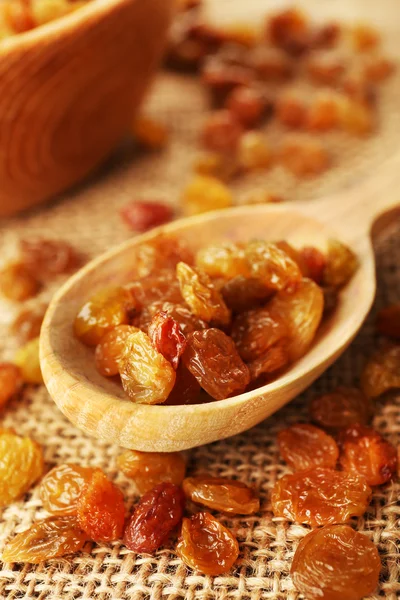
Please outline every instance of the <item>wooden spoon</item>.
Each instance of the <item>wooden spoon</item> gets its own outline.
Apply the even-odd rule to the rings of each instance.
[[[376,287],[373,251],[370,238],[370,230],[377,217],[397,206],[399,159],[384,169],[381,177],[325,200],[277,205],[245,206],[183,219],[134,238],[97,258],[72,277],[56,294],[47,312],[41,334],[41,366],[48,391],[67,418],[85,432],[125,447],[149,452],[182,450],[231,436],[249,428],[263,420],[305,389],[331,365],[348,346],[360,328],[373,302]],[[79,308],[96,291],[107,286],[127,283],[132,277],[132,259],[136,246],[157,236],[160,232],[176,234],[186,240],[194,249],[213,242],[245,240],[260,238],[273,240],[284,239],[296,245],[316,245],[323,248],[328,238],[335,237],[352,247],[359,257],[360,267],[353,279],[342,291],[338,308],[323,326],[309,352],[277,380],[263,387],[229,399],[197,405],[169,406],[136,404],[127,400],[120,385],[100,376],[95,369],[93,352],[74,338],[72,324]]]

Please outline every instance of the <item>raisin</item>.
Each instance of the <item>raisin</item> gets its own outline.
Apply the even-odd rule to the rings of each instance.
[[[310,131],[321,132],[329,131],[338,127],[340,123],[340,104],[337,95],[328,91],[317,94],[310,103],[307,114],[305,127]]]
[[[176,264],[181,261],[185,261],[189,264],[193,264],[193,257],[192,253],[184,241],[168,235],[160,234],[149,242],[140,244],[136,249],[133,259],[133,274],[135,278],[140,278],[142,286],[146,283],[146,289],[148,289],[147,280],[150,274],[153,276],[153,281],[160,278],[160,273],[171,273],[172,269],[174,276]],[[159,287],[159,283],[154,287]],[[146,298],[146,303],[150,302]],[[166,289],[170,286],[169,282]]]
[[[135,120],[133,124],[132,131],[133,134],[140,146],[148,150],[154,151],[161,150],[167,145],[169,136],[166,126],[162,123],[154,119],[144,115],[139,115]]]
[[[126,285],[124,289],[133,296],[140,307],[144,307],[142,312],[148,311],[153,303],[168,302],[178,303],[182,302],[182,295],[181,295],[178,281],[176,277],[176,268],[163,268],[154,273],[148,274],[145,278]]]
[[[183,356],[184,364],[195,377],[206,392],[215,399],[220,400],[243,392],[250,380],[248,368],[241,359],[231,338],[218,329],[205,329],[207,330],[196,331],[189,335],[187,347]]]
[[[280,290],[296,285],[301,281],[302,275],[299,267],[287,253],[275,244],[257,240],[249,243],[245,248],[245,254],[250,270],[250,277],[261,280],[265,285],[271,289]]]
[[[296,287],[293,292],[283,290],[278,292],[267,305],[269,311],[273,319],[283,322],[287,326],[289,342],[287,348],[290,359],[292,361],[296,360],[305,354],[309,348],[315,336],[322,318],[323,308],[323,294],[320,287],[313,281],[304,277],[303,279]]]
[[[296,590],[302,593],[308,600],[358,600],[373,593],[377,586],[381,567],[381,563],[376,545],[364,535],[354,530],[348,525],[336,524],[312,531],[303,538],[297,548],[292,562],[291,575]]]
[[[345,471],[352,472],[356,472],[364,476],[369,486],[382,485],[392,478],[396,473],[397,469],[397,451],[395,447],[383,438],[374,430],[359,424],[355,424],[342,431],[339,438],[341,450],[339,461],[342,467]]]
[[[186,307],[180,304],[167,303],[163,303],[161,307],[162,311],[166,313],[170,317],[176,321],[179,324],[180,328],[185,335],[199,329],[204,329],[208,327],[207,323],[193,315],[190,310]]]
[[[273,345],[262,355],[248,363],[251,381],[257,380],[261,375],[275,373],[284,368],[289,362],[289,356],[286,347],[286,341],[284,340]]]
[[[233,323],[231,334],[240,355],[246,362],[252,361],[266,354],[273,345],[285,339],[288,335],[288,330],[283,320],[273,318],[270,313],[267,306],[250,310],[242,313],[237,316]]]
[[[96,469],[83,467],[73,464],[61,464],[50,470],[41,481],[39,488],[40,497],[44,508],[49,512],[56,515],[76,515],[77,511],[78,499],[85,483],[87,484]]]
[[[341,33],[341,28],[339,24],[333,22],[331,23],[327,23],[318,27],[314,29],[312,40],[312,48],[333,48],[337,43],[340,37]]]
[[[314,247],[303,247],[300,251],[301,264],[303,265],[303,269],[302,269],[304,276],[314,281],[318,284],[322,283],[324,271],[326,263],[326,257],[321,251]]]
[[[108,542],[121,538],[123,532],[125,517],[125,511],[123,494],[106,476],[102,471],[96,469],[82,489],[77,502],[77,508],[78,522],[81,529],[86,532],[92,541],[103,542]]]
[[[180,485],[184,478],[186,470],[186,463],[182,454],[178,452],[166,453],[148,453],[132,450],[128,450],[118,456],[117,461],[118,468],[128,477],[134,480],[139,493],[141,495],[147,492],[162,482],[168,482],[176,485]]]
[[[196,266],[213,278],[218,277],[229,279],[242,275],[246,277],[250,277],[251,270],[243,248],[237,244],[233,243],[223,243],[225,244],[207,246],[199,250],[196,255]]]
[[[39,337],[42,323],[46,309],[46,306],[42,306],[37,309],[25,309],[19,312],[17,316],[14,320],[10,328],[10,332],[15,336],[23,343],[24,343],[36,337]]]
[[[376,320],[376,328],[378,332],[383,335],[397,339],[400,339],[400,304],[394,304],[381,309],[378,313]]]
[[[94,346],[98,344],[106,333],[116,327],[123,324],[128,324],[130,317],[134,314],[138,307],[137,301],[130,288],[115,287],[106,289],[96,293],[92,298],[83,305],[75,319],[74,326],[74,331],[76,336],[80,341],[89,346]]]
[[[199,403],[199,397],[201,389],[199,382],[197,380],[181,361],[177,370],[175,383],[173,388],[164,405],[174,405],[195,404]]]
[[[177,265],[177,277],[179,281],[182,296],[194,315],[207,322],[211,322],[217,325],[227,325],[231,319],[231,314],[224,301],[222,296],[214,286],[211,280],[205,272],[191,267],[185,263],[182,262]]]
[[[357,101],[357,102],[365,105],[374,107],[377,99],[376,88],[368,82],[362,74],[358,73],[351,73],[342,79],[342,88],[345,94],[352,99]]]
[[[258,125],[266,112],[268,106],[265,95],[255,87],[243,87],[236,87],[227,98],[226,106],[235,116],[244,127],[251,128]]]
[[[185,478],[183,485],[183,491],[188,498],[195,503],[206,507],[210,509],[217,510],[229,514],[253,514],[259,510],[259,500],[256,496],[253,490],[242,482],[226,478],[203,476]]]
[[[238,150],[238,164],[245,170],[250,171],[258,169],[264,169],[270,166],[272,158],[272,152],[266,138],[262,133],[255,131],[248,131],[240,139]]]
[[[327,169],[329,165],[329,156],[326,150],[320,141],[301,136],[289,136],[283,139],[279,152],[279,159],[282,165],[292,172],[296,177],[306,177],[318,175]]]
[[[152,553],[165,543],[175,527],[181,522],[185,503],[185,499],[182,490],[175,484],[168,482],[162,482],[142,496],[127,524],[124,535],[124,543],[131,550],[141,553]]]
[[[169,361],[164,358],[153,346],[148,336],[141,331],[130,334],[126,341],[126,351],[120,363],[120,372],[122,384],[125,391],[131,400],[138,403],[151,404],[158,404],[164,402],[170,393],[174,385],[176,377],[175,372]]]
[[[2,557],[3,561],[8,563],[15,562],[31,563],[36,564],[49,559],[60,557],[80,551],[88,539],[87,535],[80,529],[74,517],[68,516],[62,517],[51,517],[36,523],[27,530],[20,533],[16,536],[5,546]]]
[[[299,56],[309,49],[310,41],[310,33],[307,20],[303,14],[298,10],[294,8],[289,8],[268,18],[267,23],[267,34],[272,44],[277,46],[283,49],[290,54],[294,56]]]
[[[236,313],[248,310],[267,301],[272,296],[273,292],[270,288],[266,287],[262,282],[257,279],[249,278],[239,275],[224,283],[221,292],[225,302],[229,309]]]
[[[355,473],[340,472],[325,468],[319,467],[309,470],[287,475],[277,481],[274,488],[271,499],[273,512],[276,517],[283,517],[291,521],[308,524],[314,527],[347,521],[354,516],[361,516],[366,510],[371,498],[371,489],[367,484],[364,477]]]
[[[329,286],[321,286],[322,291],[323,293],[324,301],[323,318],[330,317],[337,307],[339,302],[339,293],[337,289],[333,287]]]
[[[370,57],[367,59],[363,68],[363,75],[365,80],[370,83],[380,83],[386,80],[395,71],[395,66],[393,62],[388,59],[384,57],[376,57]]]
[[[357,257],[351,249],[339,241],[331,238],[328,242],[328,248],[326,265],[324,270],[323,283],[325,285],[340,288],[347,284],[357,270],[359,262]]]
[[[234,158],[215,152],[205,152],[196,156],[196,157],[193,163],[193,169],[197,174],[205,176],[210,176],[222,181],[228,181],[234,177],[238,172],[238,166]]]
[[[294,68],[292,60],[287,56],[285,52],[277,48],[259,45],[250,52],[250,64],[254,69],[260,79],[269,82],[283,82],[291,78],[293,74]]]
[[[295,471],[307,470],[316,467],[334,468],[338,459],[339,454],[339,450],[334,439],[322,430],[309,424],[296,424],[282,431],[278,435],[278,443],[280,452],[282,457],[289,466]]]
[[[149,326],[148,333],[150,339],[155,349],[163,355],[172,365],[175,370],[178,368],[179,360],[185,349],[186,345],[186,338],[182,331],[178,322],[177,322],[165,312],[161,311],[155,314]]]
[[[212,29],[206,30],[204,26],[202,31],[200,19],[197,10],[191,10],[185,12],[184,16],[174,21],[170,30],[169,42],[167,51],[166,63],[169,68],[179,71],[190,72],[194,72],[198,70],[203,60],[209,52],[214,51],[221,43],[216,31],[214,36]]]
[[[365,424],[369,421],[371,414],[371,408],[370,403],[361,391],[355,388],[340,386],[330,393],[315,397],[310,404],[310,414],[312,419],[321,426],[328,429],[340,429],[356,423]]]
[[[126,343],[131,333],[134,333],[139,330],[135,327],[128,325],[120,325],[107,332],[102,338],[100,342],[96,347],[95,354],[95,361],[96,367],[100,374],[108,377],[116,375],[119,373],[120,368],[126,349]]]
[[[2,431],[0,434],[0,506],[6,506],[27,492],[37,479],[42,475],[44,467],[43,456],[42,450],[39,444],[27,437],[23,438],[10,431]]]
[[[231,64],[227,61],[220,54],[206,59],[203,65],[202,72],[202,82],[207,88],[212,100],[212,105],[217,106],[223,105],[234,88],[241,86],[249,86],[252,81],[252,72],[248,67],[242,64]],[[228,118],[229,111],[221,111],[222,114],[216,113],[215,117],[211,117],[214,125],[209,127],[217,126],[222,135],[228,135],[229,139],[235,140],[234,133],[232,127],[239,133],[238,125],[239,121],[235,118],[232,120]],[[221,151],[230,150],[231,146],[221,140],[220,146],[214,134],[209,138],[213,140],[212,149],[206,142],[206,146],[211,149]]]
[[[364,367],[361,377],[361,388],[368,398],[374,398],[379,396],[392,389],[400,388],[400,345],[386,345],[378,352],[371,357]]]
[[[152,228],[168,222],[173,219],[173,211],[171,207],[165,203],[152,201],[135,201],[123,207],[120,212],[123,219],[132,230],[140,232],[144,232]]]
[[[280,123],[290,128],[300,128],[305,124],[307,113],[307,107],[300,97],[292,92],[293,93],[287,93],[278,97],[275,108],[276,108],[276,117]]]
[[[236,561],[239,554],[239,548],[238,543],[231,531],[226,528],[214,517],[210,514],[205,512],[201,512],[194,515],[189,519],[185,517],[183,520],[180,539],[176,547],[176,552],[183,562],[189,567],[197,570],[208,575],[216,576],[228,572]]]
[[[18,393],[22,385],[22,379],[20,369],[16,365],[9,363],[0,363],[0,409],[14,396]]]
[[[50,279],[58,275],[70,272],[78,267],[81,261],[81,258],[72,246],[68,242],[60,240],[40,239],[36,240],[21,240],[20,245],[21,258],[23,263],[33,276],[40,280]]]
[[[39,353],[39,338],[37,337],[29,341],[17,351],[14,359],[17,366],[19,367],[22,378],[25,383],[39,385],[43,383],[43,379],[40,366]]]
[[[353,45],[355,50],[362,52],[377,48],[380,43],[380,36],[376,29],[366,24],[361,23],[355,26],[354,26],[351,32],[351,37]]]
[[[370,133],[374,128],[376,120],[375,115],[371,107],[364,102],[354,98],[349,97],[343,99],[340,105],[340,124],[343,129],[352,134],[360,136],[364,136]]]
[[[18,302],[21,302],[36,295],[39,291],[41,286],[38,280],[28,269],[22,262],[13,262],[6,265],[0,272],[0,290],[3,295],[10,300]]]
[[[227,208],[233,205],[233,198],[229,188],[216,178],[214,177],[202,175],[196,175],[186,187],[183,192],[181,201],[183,205],[185,213],[189,215],[193,215],[219,209]]]
[[[226,110],[219,110],[209,115],[203,126],[201,137],[204,147],[209,150],[223,153],[227,152],[229,153],[235,151],[243,131],[241,124],[233,112]]]
[[[339,83],[345,71],[346,67],[342,57],[335,52],[327,51],[310,56],[306,64],[307,73],[311,80],[316,84],[335,86]]]

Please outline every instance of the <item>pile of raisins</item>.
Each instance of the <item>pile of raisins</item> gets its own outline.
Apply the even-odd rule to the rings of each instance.
[[[201,248],[194,256],[182,242],[164,235],[137,247],[135,269],[140,278],[123,286],[101,290],[81,307],[74,323],[75,336],[84,344],[95,348],[95,363],[99,372],[106,377],[119,376],[127,396],[132,402],[150,404],[190,404],[224,399],[265,384],[277,377],[292,363],[305,354],[311,346],[324,314],[326,295],[331,301],[352,276],[357,267],[357,259],[349,248],[332,239],[325,254],[313,247],[296,249],[286,242],[272,243],[256,240],[245,243],[228,243]]]

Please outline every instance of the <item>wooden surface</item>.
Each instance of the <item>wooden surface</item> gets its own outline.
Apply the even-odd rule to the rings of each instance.
[[[361,326],[373,302],[375,291],[374,259],[369,232],[376,218],[394,208],[399,202],[397,193],[399,158],[387,163],[372,185],[369,181],[357,188],[320,201],[229,209],[181,220],[133,239],[94,260],[69,280],[55,296],[47,313],[41,335],[41,362],[44,379],[49,392],[63,413],[76,425],[89,434],[112,441],[125,447],[146,451],[171,451],[193,447],[242,432],[269,416],[311,384],[347,347]],[[94,293],[112,282],[114,286],[132,280],[133,255],[137,245],[156,236],[160,231],[174,233],[183,238],[194,249],[213,242],[244,240],[255,238],[286,239],[295,245],[312,243],[323,248],[328,237],[337,237],[352,247],[360,259],[360,268],[341,295],[341,302],[334,314],[322,327],[310,351],[277,380],[261,388],[226,400],[199,405],[179,406],[151,406],[135,404],[125,398],[122,388],[117,384],[100,376],[96,370],[92,352],[73,337],[72,322],[79,308]]]
[[[49,198],[80,180],[101,163],[128,129],[161,55],[172,6],[171,0],[95,0],[70,15],[28,32],[0,42],[0,217],[8,215]]]

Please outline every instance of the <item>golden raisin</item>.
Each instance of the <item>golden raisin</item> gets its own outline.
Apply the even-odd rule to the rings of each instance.
[[[40,483],[39,490],[40,497],[44,508],[49,512],[56,515],[76,515],[78,499],[85,483],[87,483],[96,469],[83,467],[73,464],[62,464],[56,466],[47,473]]]
[[[139,330],[135,327],[128,325],[119,325],[106,333],[96,347],[95,354],[95,359],[96,367],[100,374],[104,376],[113,376],[118,374],[120,369],[121,363],[125,353],[127,341],[131,333],[134,333]]]
[[[342,467],[345,471],[358,473],[364,476],[369,486],[382,485],[392,478],[396,473],[397,469],[397,451],[395,447],[383,438],[373,429],[358,424],[354,424],[341,432],[339,440],[341,449],[339,461]]]
[[[310,414],[312,419],[322,427],[330,429],[340,429],[356,423],[365,424],[368,422],[371,415],[371,407],[368,400],[361,391],[355,388],[340,386],[333,391],[316,397],[311,401],[310,408]]]
[[[317,140],[311,139],[301,136],[289,136],[283,139],[279,152],[279,159],[282,165],[292,172],[296,177],[305,177],[318,175],[327,169],[329,165],[329,155],[323,145]]]
[[[211,277],[220,277],[228,279],[242,275],[250,278],[251,270],[243,248],[237,244],[228,242],[223,244],[211,245],[201,248],[196,255],[196,266],[206,273]]]
[[[314,97],[310,103],[307,114],[306,123],[306,128],[311,131],[329,131],[339,126],[340,120],[340,107],[337,95],[327,92],[321,92]]]
[[[367,51],[374,49],[378,47],[380,43],[380,36],[377,30],[373,27],[367,24],[363,23],[359,23],[358,25],[354,26],[351,32],[351,37],[353,45],[355,50],[362,52]]]
[[[364,367],[361,377],[361,388],[368,398],[374,398],[379,396],[392,389],[400,388],[400,345],[387,345],[371,357]]]
[[[22,379],[20,369],[15,365],[11,363],[0,363],[0,409],[14,396],[18,393],[22,385]]]
[[[228,181],[238,173],[238,166],[234,158],[215,152],[204,152],[204,153],[197,155],[193,163],[193,170],[198,174],[204,176],[209,176],[224,181]]]
[[[233,204],[232,194],[226,185],[214,177],[202,175],[196,175],[183,191],[182,198],[182,203],[185,213],[189,215],[193,215],[219,209],[228,208]]]
[[[228,572],[236,561],[239,554],[239,546],[231,531],[226,528],[214,517],[210,514],[205,512],[201,512],[194,515],[189,519],[185,517],[183,520],[180,539],[176,547],[176,552],[183,562],[189,567],[197,570],[208,575],[216,576]]]
[[[177,277],[179,282],[182,295],[194,315],[207,322],[211,322],[217,325],[227,325],[231,319],[231,314],[224,301],[222,296],[214,286],[211,280],[205,272],[191,267],[185,263],[182,262],[177,265]]]
[[[351,249],[337,240],[331,238],[328,242],[327,261],[324,271],[323,280],[324,285],[340,288],[347,284],[357,270],[359,262],[357,257]]]
[[[282,431],[278,434],[278,443],[280,452],[282,457],[289,466],[295,471],[307,470],[316,467],[334,468],[338,459],[339,454],[339,450],[334,439],[322,430],[309,424],[296,424]]]
[[[339,121],[342,128],[349,133],[360,136],[364,136],[370,133],[375,126],[376,119],[375,114],[371,107],[363,101],[353,97],[342,98],[342,99],[339,105]]]
[[[248,368],[241,359],[231,338],[218,329],[205,329],[207,330],[196,331],[189,335],[187,347],[183,356],[183,362],[187,368],[198,381],[203,389],[211,396],[219,401],[234,394],[239,394],[244,391],[250,380]]]
[[[149,242],[143,243],[136,247],[132,262],[132,273],[135,278],[139,278],[142,285],[145,285],[146,290],[149,288],[148,281],[149,276],[152,275],[153,281],[158,281],[157,285],[150,285],[150,288],[156,288],[160,287],[160,275],[171,273],[175,276],[175,269],[177,262],[184,261],[189,264],[193,264],[193,257],[192,253],[184,241],[171,235],[159,234]],[[170,284],[169,281],[167,285],[162,286],[167,289]],[[145,303],[150,302],[146,297]]]
[[[381,309],[378,313],[376,320],[376,328],[378,332],[383,335],[397,339],[400,339],[400,304],[394,304]]]
[[[192,501],[213,510],[217,510],[229,514],[253,514],[259,510],[259,500],[256,496],[253,490],[242,482],[226,478],[205,476],[187,477],[183,482],[183,490],[186,496]]]
[[[38,280],[22,262],[13,262],[6,265],[0,272],[0,292],[7,298],[17,302],[21,302],[36,295],[38,293],[41,286]]]
[[[46,309],[46,307],[42,306],[37,309],[27,309],[21,310],[13,322],[10,328],[10,332],[15,336],[18,337],[21,342],[24,343],[34,338],[39,337],[42,323]]]
[[[355,516],[361,516],[366,510],[371,498],[371,490],[363,476],[356,473],[349,473],[336,471],[326,468],[319,467],[287,475],[277,481],[274,488],[271,499],[273,512],[276,517],[283,517],[291,521],[311,525],[312,527],[344,522]]]
[[[259,169],[264,169],[270,166],[272,158],[272,152],[266,138],[262,133],[255,131],[247,131],[240,139],[238,150],[238,163],[243,169],[249,171]]]
[[[126,341],[126,351],[121,360],[120,367],[120,372],[122,384],[125,391],[131,400],[137,403],[150,404],[159,404],[165,401],[170,393],[174,385],[176,377],[175,372],[169,361],[165,359],[163,355],[154,348],[148,336],[141,331],[130,334]]]
[[[121,538],[123,532],[125,517],[125,511],[123,495],[121,491],[112,482],[108,480],[104,473],[97,468],[82,489],[77,502],[77,508],[78,522],[81,529],[86,532],[90,539],[99,542],[107,542]]]
[[[34,483],[42,474],[44,466],[42,449],[39,444],[27,437],[23,438],[10,431],[2,431],[0,434],[0,506],[6,506],[27,492]]]
[[[249,276],[262,281],[269,289],[282,290],[296,285],[302,280],[302,273],[297,263],[283,250],[278,245],[260,240],[250,242],[246,245],[244,251],[249,267]]]
[[[88,539],[88,536],[79,527],[74,517],[68,516],[62,517],[51,517],[36,523],[27,530],[20,533],[16,536],[6,545],[1,559],[6,563],[15,562],[31,563],[36,564],[49,559],[60,557],[80,551]]]
[[[39,385],[43,383],[43,379],[40,366],[39,353],[39,338],[38,337],[29,341],[22,347],[18,350],[15,356],[15,364],[19,367],[22,378],[25,383]]]
[[[160,483],[165,482],[169,482],[179,486],[184,478],[186,470],[186,463],[182,454],[178,452],[168,453],[148,453],[132,450],[127,450],[117,457],[118,468],[128,477],[134,480],[139,493],[142,495],[150,490]]]
[[[377,549],[374,543],[364,535],[356,531],[347,525],[337,524],[312,531],[303,538],[297,548],[294,556],[290,573],[296,590],[302,593],[308,600],[359,600],[373,593],[377,587],[381,568],[381,563]]]

